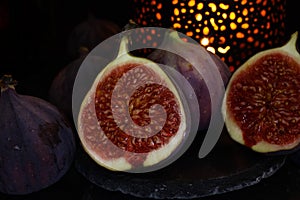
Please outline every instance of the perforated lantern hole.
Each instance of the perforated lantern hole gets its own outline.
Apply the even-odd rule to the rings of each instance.
[[[133,0],[134,4],[133,15],[133,19],[139,24],[143,26],[155,26],[169,28],[173,28],[181,32],[194,39],[204,46],[210,51],[220,56],[229,66],[231,71],[233,71],[254,54],[265,49],[279,46],[285,43],[285,39],[286,0],[217,0],[204,0],[200,1],[192,0]]]

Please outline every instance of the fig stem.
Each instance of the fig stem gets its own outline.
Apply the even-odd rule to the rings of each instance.
[[[298,55],[299,57],[299,54],[297,50],[297,44],[296,46],[298,37],[298,31],[294,32],[291,36],[290,39],[282,48],[297,57]]]
[[[129,50],[128,51],[129,36],[128,34],[124,34],[121,39],[120,44],[119,50],[117,56],[118,57],[123,56],[121,55],[127,54]]]
[[[8,88],[15,89],[16,84],[17,86],[17,81],[12,78],[12,75],[8,75],[6,74],[2,76],[0,80],[0,84],[1,92],[2,92],[8,89]]]

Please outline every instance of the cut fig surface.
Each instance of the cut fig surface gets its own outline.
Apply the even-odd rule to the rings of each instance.
[[[299,146],[300,140],[300,104],[299,100],[300,90],[300,56],[297,51],[295,46],[297,38],[297,32],[292,35],[289,42],[284,46],[264,51],[255,55],[240,67],[233,75],[226,90],[222,108],[226,126],[231,137],[236,141],[256,151],[265,153],[283,151],[289,152]]]
[[[119,53],[116,58],[101,70],[97,76],[82,102],[78,116],[77,127],[79,136],[83,147],[88,154],[100,165],[111,170],[116,171],[141,172],[154,170],[172,162],[183,153],[181,148],[189,136],[191,124],[187,105],[185,97],[182,97],[180,90],[164,70],[158,65],[150,60],[133,56],[128,53],[128,35],[124,35],[121,40]]]

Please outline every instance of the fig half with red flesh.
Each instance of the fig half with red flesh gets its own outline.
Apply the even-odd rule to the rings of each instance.
[[[173,81],[161,67],[155,63],[147,59],[133,56],[128,53],[128,40],[129,34],[122,37],[117,57],[99,72],[90,89],[83,100],[79,111],[77,125],[78,133],[83,147],[90,157],[100,165],[110,170],[117,171],[140,172],[151,171],[153,166],[162,166],[162,162],[169,159],[175,152],[179,152],[182,145],[189,134],[188,110],[184,105],[184,100]]]
[[[263,51],[254,55],[239,68],[233,74],[228,84],[223,101],[222,110],[228,132],[232,139],[250,148],[255,151],[263,153],[280,152],[292,152],[299,146],[300,140],[300,104],[299,100],[300,90],[300,56],[296,48],[296,44],[298,32],[295,32],[287,43],[283,46]]]

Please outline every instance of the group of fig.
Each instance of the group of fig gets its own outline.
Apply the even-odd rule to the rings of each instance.
[[[11,75],[4,75],[0,81],[1,92],[0,105],[0,192],[10,194],[27,194],[41,190],[55,183],[69,170],[76,155],[76,147],[82,147],[85,151],[99,166],[114,171],[123,171],[144,172],[143,169],[158,169],[165,160],[175,161],[170,157],[181,155],[191,142],[192,133],[204,132],[212,126],[215,115],[220,115],[228,133],[233,140],[241,144],[241,148],[248,148],[260,153],[284,152],[288,154],[296,151],[300,141],[300,106],[298,99],[300,92],[300,56],[296,48],[297,32],[291,35],[290,39],[284,46],[262,51],[254,55],[234,72],[230,72],[228,66],[215,54],[211,53],[199,44],[184,40],[176,30],[167,30],[159,47],[143,58],[131,54],[128,49],[131,34],[120,33],[120,44],[117,56],[100,70],[86,94],[74,120],[72,110],[72,93],[73,85],[82,62],[89,57],[87,51],[60,72],[54,80],[49,93],[49,102],[35,97],[18,94],[15,89],[16,82]],[[71,120],[75,121],[76,127],[72,128]],[[77,146],[77,136],[80,142]]]

